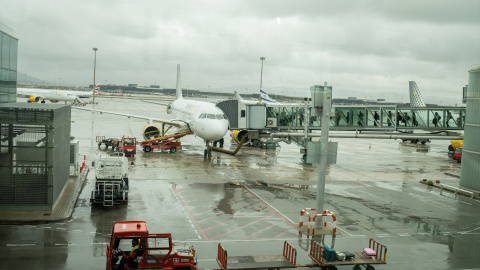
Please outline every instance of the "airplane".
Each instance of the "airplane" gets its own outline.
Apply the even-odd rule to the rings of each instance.
[[[209,102],[187,99],[183,99],[180,83],[180,66],[178,63],[177,68],[176,97],[167,107],[167,113],[173,116],[173,120],[157,119],[151,117],[127,114],[88,108],[76,108],[78,109],[118,115],[147,120],[150,122],[143,129],[143,135],[146,140],[161,136],[160,128],[151,122],[157,122],[170,127],[167,128],[176,127],[178,132],[186,132],[191,131],[197,136],[205,141],[206,145],[204,152],[204,157],[211,157],[211,145],[215,142],[220,142],[220,145],[223,145],[223,138],[227,131],[229,124],[228,120],[221,109],[214,104]]]
[[[45,103],[45,100],[49,100],[53,103],[57,103],[59,101],[65,101],[65,103],[70,102],[78,102],[82,104],[86,103],[80,98],[88,98],[93,96],[93,91],[73,91],[63,90],[45,89],[23,88],[17,88],[17,97],[22,97],[27,98],[27,102],[37,102],[41,101],[41,103]],[[101,94],[99,93],[96,86],[95,92],[97,95]]]

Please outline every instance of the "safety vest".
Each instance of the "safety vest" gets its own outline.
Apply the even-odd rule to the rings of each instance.
[[[132,256],[136,249],[137,250],[139,247],[138,243],[137,245],[133,247],[130,253],[130,258]],[[137,258],[135,257],[133,261],[136,263],[137,263]]]

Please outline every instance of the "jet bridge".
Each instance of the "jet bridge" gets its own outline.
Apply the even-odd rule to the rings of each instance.
[[[330,131],[384,131],[388,132],[421,130],[432,131],[444,130],[449,131],[459,131],[464,129],[466,107],[408,107],[372,105],[360,106],[334,105],[331,110],[330,125]],[[312,106],[309,102],[300,104],[261,103],[252,101],[236,100],[228,100],[217,103],[217,105],[229,119],[230,129],[267,130],[275,131],[286,130],[317,130],[321,129],[321,122],[319,117],[311,115]]]
[[[424,143],[430,138],[457,139],[459,135],[451,136],[451,131],[463,131],[464,127],[466,108],[462,107],[405,107],[386,105],[371,105],[363,106],[333,105],[330,112],[330,131],[353,131],[348,135],[342,133],[339,137],[374,138],[381,138],[410,140],[414,142],[420,141]],[[236,130],[237,141],[241,140],[243,135],[248,133],[249,140],[257,140],[264,137],[287,139],[299,145],[304,156],[304,161],[308,161],[305,149],[313,137],[319,137],[321,128],[321,118],[312,114],[312,106],[310,102],[295,104],[267,103],[260,103],[255,101],[241,100],[228,100],[217,103],[217,106],[222,109],[229,120],[231,130]],[[337,137],[334,133],[329,137]]]

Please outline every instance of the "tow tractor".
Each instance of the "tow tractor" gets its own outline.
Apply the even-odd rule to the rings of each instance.
[[[182,150],[182,146],[180,141],[178,141],[178,139],[185,136],[194,133],[190,131],[190,132],[179,133],[171,135],[168,135],[147,140],[140,142],[140,143],[142,147],[145,152],[150,152],[154,149],[168,150],[172,153],[174,153],[178,150]]]
[[[145,221],[123,221],[121,222],[114,222],[110,242],[106,248],[106,255],[107,259],[106,266],[107,270],[117,269],[118,265],[116,264],[122,256],[129,255],[132,248],[131,243],[131,239],[139,239],[139,245],[137,253],[137,262],[129,261],[128,270],[132,267],[138,269],[189,270],[197,270],[197,263],[193,246],[181,246],[177,245],[172,242],[172,237],[170,233],[154,234],[150,234]]]
[[[462,155],[462,153],[463,147],[456,147],[453,154],[453,160],[458,161],[456,162],[461,163]]]
[[[115,150],[119,152],[123,152],[125,155],[126,156],[134,156],[136,153],[136,146],[137,140],[136,142],[136,137],[122,137],[120,141],[117,142],[117,147]]]

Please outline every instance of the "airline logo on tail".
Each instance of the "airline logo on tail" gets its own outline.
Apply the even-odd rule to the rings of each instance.
[[[266,92],[261,89],[260,88],[260,93],[262,101],[268,102],[271,103],[276,103],[276,101],[270,98]]]
[[[98,84],[96,85],[94,90],[96,95],[100,95],[100,91],[99,93],[100,88],[100,84]]]

